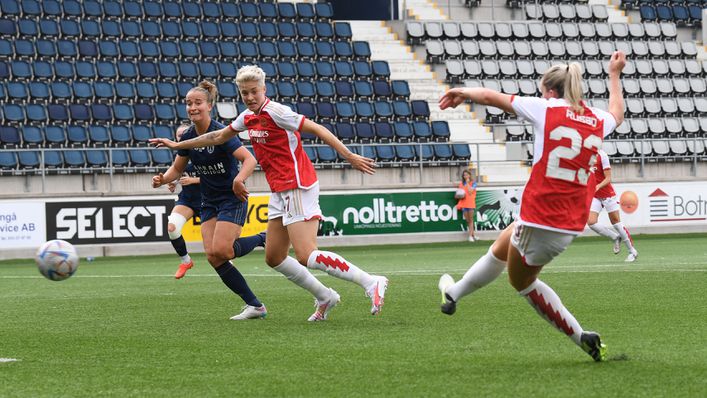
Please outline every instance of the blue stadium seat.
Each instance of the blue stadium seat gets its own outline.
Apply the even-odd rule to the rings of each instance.
[[[121,147],[130,145],[132,141],[131,133],[127,126],[119,125],[115,125],[110,127],[110,134],[112,146],[117,146]]]
[[[353,41],[353,50],[355,59],[361,61],[368,61],[371,55],[371,51],[368,42],[364,41]]]
[[[55,173],[56,169],[60,169],[64,168],[64,156],[62,151],[52,150],[47,150],[43,152],[44,160],[43,162],[45,167],[49,173]]]
[[[277,23],[277,28],[279,35],[280,40],[292,40],[296,39],[297,35],[296,26],[294,23],[290,22],[281,21]]]
[[[376,133],[374,125],[370,123],[364,122],[355,123],[355,128],[357,141],[364,143],[371,142],[376,138]]]
[[[434,145],[435,158],[440,161],[450,161],[453,157],[453,153],[450,145],[448,144]]]
[[[144,60],[156,61],[160,56],[160,50],[158,45],[154,38],[148,38],[148,39],[141,41],[139,45],[139,51],[141,55],[141,59]]]
[[[179,75],[176,65],[172,62],[159,62],[158,67],[159,78],[162,80],[166,80],[171,81],[175,80]]]
[[[28,123],[39,124],[45,124],[47,121],[47,111],[45,105],[37,104],[27,104],[26,107],[26,116]]]
[[[413,135],[412,127],[408,122],[404,121],[397,121],[399,122],[394,122],[393,127],[394,132],[396,141],[401,142],[408,142],[412,141]]]
[[[199,78],[199,73],[198,68],[195,62],[182,61],[178,63],[179,67],[180,77],[184,79],[193,81]]]
[[[297,96],[296,87],[292,82],[285,81],[281,81],[277,83],[277,88],[278,96],[281,100],[286,101],[290,101],[294,100]]]
[[[85,127],[76,125],[70,125],[67,129],[67,142],[69,146],[74,147],[83,147],[87,145],[89,141],[88,133]]]
[[[658,17],[656,11],[654,7],[650,5],[643,5],[639,7],[640,16],[642,21],[655,21]]]
[[[98,49],[96,43],[92,41],[88,40],[78,40],[78,54],[80,59],[90,58],[91,59],[98,57]]]
[[[85,19],[80,22],[81,33],[82,37],[86,39],[97,39],[101,37],[101,28],[96,20],[91,20]]]
[[[348,22],[334,22],[334,29],[337,40],[342,40],[347,41],[352,38],[352,33],[350,25]]]
[[[138,103],[133,105],[134,112],[135,116],[136,123],[148,122],[152,122],[155,117],[153,107],[150,105],[142,103]]]
[[[332,25],[328,22],[316,22],[315,27],[316,34],[318,38],[323,39],[330,40],[334,38],[334,31]],[[352,55],[352,48],[351,53]],[[345,42],[340,42],[343,43]]]
[[[659,21],[671,21],[673,18],[673,13],[671,7],[667,5],[659,4],[655,7],[658,22]]]
[[[278,18],[278,12],[277,7],[274,3],[264,2],[259,2],[258,5],[260,17],[260,21],[267,20],[274,20]]]
[[[94,62],[81,61],[77,61],[75,64],[76,75],[79,79],[88,80],[94,80],[97,76],[95,64]]]
[[[296,46],[297,55],[299,59],[306,60],[314,60],[316,57],[316,51],[313,43],[305,41],[297,41]]]
[[[66,143],[67,139],[66,135],[66,131],[63,127],[52,125],[46,126],[44,130],[45,142],[48,147],[63,147]]]
[[[372,61],[371,65],[372,67],[374,77],[378,79],[383,79],[388,80],[390,76],[390,70],[387,61]]]
[[[136,146],[149,146],[148,140],[153,138],[151,129],[145,125],[134,125],[132,129],[133,144]]]
[[[355,94],[357,98],[362,99],[367,99],[373,96],[373,88],[370,82],[363,80],[356,80],[353,85]]]
[[[93,125],[88,128],[89,139],[91,146],[98,147],[105,147],[110,145],[110,135],[108,131],[108,128],[104,126]]]
[[[356,115],[357,121],[373,121],[375,113],[373,105],[367,101],[356,101],[354,104]]]
[[[328,146],[316,146],[317,155],[317,159],[319,163],[333,163],[337,162],[338,158],[336,151],[332,148]]]
[[[135,80],[137,77],[137,70],[136,66],[133,62],[125,61],[120,61],[117,63],[118,73],[119,77],[126,80]]]
[[[386,165],[390,166],[396,159],[395,151],[393,146],[387,145],[379,145],[375,147],[377,162],[378,162],[385,166]]]
[[[185,39],[190,40],[198,40],[201,36],[201,34],[198,23],[192,21],[182,20],[181,26],[182,30],[182,34]]]
[[[107,79],[112,80],[117,77],[117,72],[116,67],[114,63],[110,61],[100,61],[96,63],[96,67],[97,77],[103,79]]]
[[[34,46],[32,41],[23,39],[14,39],[14,56],[17,57],[30,59],[33,58],[35,51]]]
[[[136,95],[135,88],[133,83],[124,81],[116,81],[114,84],[116,100],[124,102],[131,102],[135,99]]]
[[[61,19],[59,25],[61,33],[64,38],[72,39],[80,37],[81,31],[79,23],[75,20],[69,19]]]
[[[103,0],[103,12],[104,16],[109,17],[121,17],[123,13],[122,7],[118,1],[110,0]]]
[[[375,96],[381,99],[385,99],[389,98],[392,94],[391,86],[387,81],[383,80],[377,80],[373,82],[373,92]]]
[[[427,162],[433,161],[435,156],[433,147],[429,144],[424,144],[422,145],[414,145],[417,160],[418,159]]]
[[[332,122],[336,117],[336,113],[334,104],[326,102],[318,102],[316,105],[317,111],[318,116],[319,114],[319,120],[323,122]]]
[[[350,80],[354,75],[354,70],[350,62],[344,61],[335,61],[334,65],[336,73],[338,79],[345,79]]]
[[[376,142],[391,142],[394,138],[395,135],[393,129],[392,125],[386,122],[377,122],[374,124],[375,132]]]
[[[155,109],[156,119],[159,121],[173,123],[176,118],[176,113],[173,105],[169,104],[159,103],[154,104]]]
[[[173,139],[174,137],[174,133],[172,129],[168,126],[166,125],[155,125],[153,128],[153,133],[156,138],[162,138]]]
[[[86,158],[86,166],[90,168],[104,168],[108,166],[108,152],[104,150],[88,150],[85,152]]]
[[[182,34],[182,30],[181,26],[178,22],[174,21],[167,20],[162,22],[161,26],[162,30],[163,39],[170,40],[177,40],[181,39]]]
[[[341,141],[345,143],[349,143],[355,141],[356,137],[353,124],[348,123],[335,123],[335,134]]]
[[[26,151],[28,152],[22,151],[17,153],[18,159],[18,163],[19,169],[23,169],[27,170],[32,169],[36,169],[40,167],[40,156],[38,151]]]
[[[240,11],[240,15],[247,20],[258,20],[260,15],[259,10],[257,4],[248,2],[243,2],[239,4]]]
[[[198,45],[194,42],[186,41],[181,41],[179,44],[180,53],[182,61],[187,60],[191,61],[195,60],[200,57]]]
[[[258,44],[258,51],[260,58],[266,61],[270,61],[275,60],[278,56],[278,52],[277,48],[274,43],[266,41],[259,41]]]
[[[162,149],[151,150],[150,152],[152,160],[152,165],[159,167],[168,167],[172,164],[173,160],[172,152],[168,149],[160,148]]]
[[[101,22],[101,37],[105,39],[119,39],[122,35],[119,23],[114,20],[106,19]]]
[[[300,101],[306,101],[310,102],[314,100],[316,96],[316,92],[314,84],[312,81],[305,80],[301,80],[296,82],[296,86],[298,97]]]
[[[83,10],[81,6],[78,1],[72,0],[64,0],[62,5],[64,17],[71,18],[77,18],[83,15]]]
[[[371,79],[373,72],[370,63],[366,61],[354,61],[353,63],[354,73],[357,78],[368,80]]]
[[[115,41],[109,40],[101,40],[98,42],[99,54],[101,59],[114,58],[118,58],[119,53],[117,45]]]
[[[399,145],[395,147],[396,160],[403,162],[413,162],[416,158],[416,154],[413,145]]]
[[[395,116],[395,120],[404,121],[409,119],[412,113],[410,105],[407,101],[393,101],[393,111]]]
[[[340,121],[353,121],[356,114],[353,104],[348,102],[339,102],[335,103],[336,113]]]
[[[63,105],[59,104],[48,104],[48,116],[51,121],[52,119],[52,124],[60,124],[68,122],[69,118],[67,107]]]
[[[326,41],[320,41],[315,42],[315,48],[316,54],[318,59],[323,60],[331,60],[335,58],[335,53],[334,46],[330,42]]]
[[[278,13],[281,19],[295,19],[297,15],[295,8],[295,6],[291,3],[285,2],[281,2],[283,3],[278,3]]]
[[[430,125],[426,122],[419,121],[415,121],[413,124],[413,130],[417,141],[422,142],[427,142],[431,140],[432,136]]]
[[[202,10],[200,2],[185,1],[182,4],[184,14],[187,18],[191,18],[200,19],[202,16]]]
[[[64,158],[66,167],[73,169],[78,169],[86,167],[86,156],[85,151],[81,150],[70,150],[64,152]]]
[[[355,92],[353,84],[344,80],[340,80],[335,82],[336,93],[339,100],[344,99],[348,99],[353,97]]]
[[[335,70],[333,64],[329,62],[321,61],[317,61],[315,64],[317,75],[320,79],[324,79],[328,80],[335,77]]]
[[[146,1],[142,3],[144,13],[148,18],[155,19],[159,19],[163,16],[164,12],[162,6],[161,1]]]
[[[69,107],[69,111],[72,122],[88,122],[91,118],[89,108],[87,105],[79,104],[71,104]]]
[[[22,107],[16,104],[5,104],[3,107],[2,114],[4,117],[5,121],[20,123],[25,121],[25,115],[23,111]]]
[[[130,161],[131,166],[136,167],[143,168],[151,166],[151,161],[150,156],[148,150],[144,149],[131,149],[128,150]]]
[[[46,81],[53,80],[54,74],[52,67],[49,62],[40,60],[35,60],[32,64],[33,75],[36,80],[41,80]],[[4,72],[0,71],[0,78],[3,78],[3,73]],[[0,70],[2,67],[3,63],[0,61]]]
[[[50,84],[51,94],[52,92],[52,97],[55,102],[61,100],[68,100],[72,99],[73,95],[71,88],[68,83],[61,81],[55,81]]]
[[[120,123],[129,123],[133,121],[134,117],[133,109],[131,105],[119,103],[113,103],[113,109],[114,121]]]
[[[74,93],[73,100],[78,100],[82,102],[88,101],[94,97],[93,89],[91,84],[86,82],[82,81],[75,80],[72,85],[72,89]]]
[[[296,23],[297,35],[300,40],[312,40],[316,36],[314,24],[310,22],[301,21]]]
[[[448,141],[450,138],[450,132],[448,124],[446,121],[432,121],[431,123],[432,133],[434,140],[444,142]]]
[[[22,0],[21,5],[22,11],[25,16],[38,17],[42,14],[42,10],[38,1],[34,0]]]
[[[311,146],[304,146],[303,148],[305,152],[309,158],[312,163],[317,167],[317,164],[318,160],[316,148]]]
[[[7,82],[7,94],[10,99],[14,102],[19,103],[24,103],[28,100],[29,96],[28,88],[26,83],[22,82]]]
[[[335,87],[333,83],[326,81],[316,81],[315,85],[316,89],[317,99],[319,101],[333,101],[336,94]]]
[[[14,152],[0,152],[0,171],[6,172],[16,170],[18,165],[17,154]]]
[[[22,19],[18,21],[17,26],[16,33],[19,33],[20,37],[32,38],[36,39],[36,36],[38,36],[39,32],[38,24],[34,20],[26,19]],[[3,20],[0,20],[0,34],[12,36],[16,35],[15,34],[15,27],[13,22],[12,26],[12,31],[8,33],[2,33],[3,27]]]
[[[430,113],[429,106],[427,101],[421,100],[412,100],[411,104],[414,120],[425,120],[429,119]]]
[[[126,38],[131,40],[135,40],[139,39],[142,35],[141,29],[139,24],[135,21],[128,20],[124,19],[121,23],[121,29],[123,38]]]
[[[321,20],[328,20],[333,18],[333,8],[331,4],[329,3],[316,3],[315,6],[316,16]]]
[[[157,95],[155,86],[152,83],[144,81],[138,81],[136,84],[136,91],[138,99],[143,101],[147,101],[154,100]]]
[[[25,125],[20,130],[22,137],[23,146],[27,148],[34,148],[43,147],[45,144],[44,133],[42,129],[37,126],[33,126]]]
[[[393,108],[389,101],[376,101],[374,104],[374,108],[376,120],[381,121],[391,121],[393,114]]]
[[[22,145],[22,138],[19,131],[17,127],[11,126],[0,126],[0,147],[4,149],[11,149],[16,148]]]
[[[128,154],[126,150],[110,150],[111,162],[112,166],[117,169],[116,172],[124,172],[129,171],[125,168],[129,167],[130,162],[129,159]]]
[[[17,60],[19,61],[12,61],[10,67],[12,73],[12,77],[17,80],[27,80],[32,78],[32,69],[29,62],[23,61]]]
[[[163,101],[174,102],[177,98],[177,91],[176,87],[173,83],[169,82],[163,82],[157,81],[157,93],[159,98]]]

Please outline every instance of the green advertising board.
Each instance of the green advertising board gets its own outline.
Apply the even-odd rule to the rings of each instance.
[[[330,236],[335,235],[355,235],[432,232],[450,232],[466,230],[466,223],[461,212],[455,208],[454,190],[444,191],[400,192],[387,192],[356,194],[322,194],[319,199],[323,217],[318,235]],[[505,228],[513,219],[519,200],[518,189],[502,189],[478,191],[475,225],[478,230],[499,230]]]

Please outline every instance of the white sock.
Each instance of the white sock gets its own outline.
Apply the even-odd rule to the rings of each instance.
[[[183,264],[188,264],[191,260],[191,258],[189,254],[187,254],[183,256],[180,256],[181,262]]]
[[[613,241],[619,237],[620,235],[615,231],[605,226],[598,223],[596,223],[588,226],[595,232],[600,235],[608,238]]]
[[[307,268],[303,266],[295,259],[289,256],[288,255],[282,263],[275,267],[273,267],[274,270],[284,275],[292,282],[308,291],[319,301],[324,301],[328,299],[330,294],[329,288],[324,285],[315,277],[311,274]]]
[[[337,254],[332,252],[316,250],[310,254],[307,263],[307,267],[323,271],[330,275],[344,280],[353,282],[359,285],[365,289],[372,285],[375,281],[374,277],[367,273]]]
[[[537,278],[530,286],[520,292],[542,317],[573,340],[575,344],[580,345],[580,338],[583,330],[576,319],[565,307],[562,303],[560,298],[550,287]]]
[[[621,221],[617,223],[612,225],[615,230],[621,237],[623,241],[630,253],[634,253],[635,249],[633,245],[632,239],[628,231],[625,227]]]
[[[498,259],[493,254],[490,247],[488,252],[484,255],[472,265],[460,280],[446,290],[446,294],[455,301],[459,301],[463,297],[485,286],[495,280],[503,271],[506,267],[506,262]]]

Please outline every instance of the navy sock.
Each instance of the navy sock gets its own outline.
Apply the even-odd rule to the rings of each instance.
[[[255,247],[264,245],[264,234],[258,234],[252,236],[241,238],[235,240],[233,245],[234,253],[234,258],[242,257],[250,253]]]
[[[224,284],[235,293],[241,297],[246,304],[256,307],[260,307],[262,304],[251,290],[242,274],[228,261],[216,268],[217,273],[221,278]]]
[[[188,252],[184,238],[180,235],[178,238],[171,240],[171,243],[177,253],[180,257],[182,257],[188,254]]]

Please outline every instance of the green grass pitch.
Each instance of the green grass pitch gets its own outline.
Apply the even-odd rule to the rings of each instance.
[[[90,263],[83,261],[74,277],[59,283],[41,278],[32,261],[0,261],[0,358],[13,358],[14,362],[0,361],[0,397],[117,397],[306,396],[329,397],[380,396],[466,397],[475,396],[600,397],[623,396],[707,397],[707,248],[705,235],[637,236],[638,262],[624,264],[626,252],[614,257],[609,240],[580,239],[544,270],[540,277],[554,288],[585,329],[599,331],[608,347],[608,362],[597,363],[547,323],[510,287],[505,274],[486,288],[462,300],[454,317],[440,314],[437,284],[440,273],[449,272],[457,279],[487,250],[489,242],[409,245],[333,249],[369,272],[387,275],[391,281],[382,315],[374,318],[369,313],[370,303],[359,287],[319,273],[320,278],[342,295],[342,304],[331,312],[328,322],[307,323],[314,306],[309,295],[263,264],[263,251],[257,251],[236,263],[269,310],[268,319],[236,322],[228,319],[239,311],[242,303],[223,286],[202,255],[195,255],[196,265],[182,281],[172,279],[178,262],[174,255],[98,259]]]

